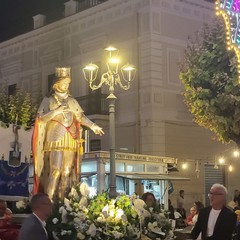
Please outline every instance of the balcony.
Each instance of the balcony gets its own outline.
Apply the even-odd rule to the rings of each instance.
[[[108,103],[106,99],[107,95],[108,94],[103,94],[96,92],[98,93],[92,93],[88,95],[80,97],[77,97],[76,99],[82,108],[83,108],[85,115],[92,115],[97,114],[104,115],[108,115]]]
[[[78,3],[78,11],[80,12],[92,7],[93,7],[109,0],[79,0]]]

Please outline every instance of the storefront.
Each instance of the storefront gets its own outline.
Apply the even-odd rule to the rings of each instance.
[[[168,157],[153,156],[147,155],[124,153],[117,152],[115,155],[116,165],[116,185],[118,193],[125,193],[131,196],[131,195],[135,193],[140,196],[145,192],[152,192],[161,204],[167,203],[168,196],[169,180],[190,180],[187,178],[178,177],[169,175],[169,165],[176,167],[177,165],[177,159]],[[101,192],[106,190],[109,182],[110,167],[109,158],[109,152],[98,151],[100,152],[92,152],[84,154],[82,164],[82,180],[88,183],[93,192]]]

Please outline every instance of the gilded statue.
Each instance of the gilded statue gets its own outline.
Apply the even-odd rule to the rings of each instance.
[[[34,168],[35,173],[34,182],[34,192],[46,192],[52,200],[58,192],[58,197],[63,198],[69,185],[74,181],[78,182],[80,178],[80,174],[81,158],[83,153],[82,148],[82,130],[81,126],[85,126],[91,129],[96,134],[102,135],[104,133],[101,127],[94,123],[84,115],[84,112],[77,100],[70,96],[69,91],[69,85],[71,81],[70,73],[71,69],[69,68],[57,67],[55,76],[56,75],[51,95],[44,98],[38,110],[33,135],[33,146]]]

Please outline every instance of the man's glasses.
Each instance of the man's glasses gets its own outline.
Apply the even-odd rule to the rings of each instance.
[[[225,195],[222,193],[210,193],[212,192],[208,193],[208,197],[212,196],[216,196]]]

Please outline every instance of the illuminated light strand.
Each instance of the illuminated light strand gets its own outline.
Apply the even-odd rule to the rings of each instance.
[[[223,18],[225,23],[226,29],[226,33],[227,49],[230,50],[234,50],[235,53],[237,58],[238,81],[240,84],[240,0],[218,0],[214,3],[216,3],[216,15],[221,15]]]

